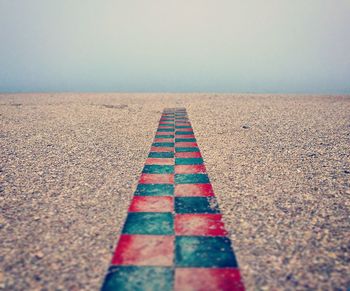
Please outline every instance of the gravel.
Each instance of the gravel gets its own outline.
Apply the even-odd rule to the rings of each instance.
[[[194,94],[4,94],[0,95],[1,194],[0,199],[0,288],[7,290],[98,290],[101,285],[138,179],[151,144],[161,112],[166,107],[186,107],[191,121],[232,240],[247,290],[269,290],[273,289],[296,290],[314,289],[325,290],[343,290],[350,286],[350,219],[350,114],[350,96],[336,96]]]

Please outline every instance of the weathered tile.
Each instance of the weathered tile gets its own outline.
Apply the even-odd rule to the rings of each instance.
[[[168,184],[139,184],[136,189],[135,194],[137,196],[173,196],[174,192],[174,185]]]
[[[173,212],[174,210],[174,204],[173,197],[169,196],[134,196],[128,211],[131,212]]]
[[[150,152],[148,156],[150,158],[172,158],[174,157],[174,153],[172,152]]]
[[[175,177],[175,183],[178,184],[206,184],[210,183],[209,180],[208,175],[206,174],[176,174]]]
[[[208,213],[208,214],[215,213],[220,213],[216,200],[214,197],[175,197],[175,212],[179,214],[183,214]]]
[[[111,263],[113,265],[123,265],[146,266],[172,266],[174,254],[174,236],[146,235],[134,235],[124,234],[121,235]]]
[[[175,165],[175,173],[178,174],[182,174],[199,173],[206,173],[206,169],[204,165],[204,164],[200,165]],[[195,153],[197,152],[192,152]],[[175,153],[178,154],[180,153]],[[191,153],[190,151],[189,153]]]
[[[176,267],[200,267],[204,268],[219,267],[237,267],[236,260],[232,250],[230,240],[226,237],[222,237],[218,236],[214,237],[202,236],[175,236],[175,242],[176,256],[175,261]]]
[[[199,148],[193,147],[175,147],[175,152],[200,152]]]
[[[203,159],[201,158],[176,158],[175,161],[175,165],[190,165],[203,164]]]
[[[175,157],[178,158],[200,158],[202,157],[200,152],[176,152]]]
[[[175,234],[179,236],[227,236],[228,234],[225,229],[221,214],[176,214],[175,219]]]
[[[211,184],[209,183],[207,184],[181,184],[175,185],[174,195],[176,196],[191,197],[196,196],[203,197],[214,196],[214,192]]]
[[[174,289],[175,291],[192,290],[208,290],[215,291],[213,290],[228,291],[244,291],[245,289],[241,279],[239,269],[235,268],[177,268],[175,271],[175,284]]]
[[[174,172],[174,166],[172,165],[145,165],[143,171],[143,173],[154,174],[173,174]]]
[[[141,212],[129,212],[124,226],[122,232],[124,234],[132,234],[155,235],[171,235],[174,233],[173,224],[173,217],[171,213]]]
[[[170,166],[174,165],[174,159],[172,158],[147,158],[145,164],[146,165],[166,165]]]
[[[101,291],[130,291],[159,290],[169,291],[173,289],[173,283],[174,273],[173,268],[167,267],[152,267],[122,266],[110,267]]]
[[[142,173],[139,182],[139,184],[174,184],[174,175],[172,174],[154,174]]]
[[[174,147],[174,143],[172,142],[160,142],[158,143],[153,143],[152,146],[155,147]]]

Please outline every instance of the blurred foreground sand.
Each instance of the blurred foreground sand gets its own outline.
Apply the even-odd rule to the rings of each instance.
[[[1,130],[0,137],[1,154],[0,239],[0,287],[7,290],[98,290],[108,267],[115,244],[142,167],[148,153],[161,112],[166,107],[186,107],[224,216],[225,223],[230,232],[247,290],[303,290],[308,289],[343,290],[350,285],[350,244],[349,233],[350,201],[350,96],[241,95],[215,94],[73,94],[14,94],[0,95]]]

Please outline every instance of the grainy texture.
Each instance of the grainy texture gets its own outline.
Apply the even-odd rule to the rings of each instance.
[[[350,254],[349,227],[350,165],[349,161],[350,127],[350,98],[346,96],[292,96],[196,94],[44,94],[0,95],[1,130],[0,141],[1,148],[0,287],[7,290],[68,290],[96,290],[100,287],[111,258],[115,243],[152,140],[163,107],[186,107],[191,121],[231,237],[247,290],[262,289],[303,290],[307,289],[340,290],[350,286]]]

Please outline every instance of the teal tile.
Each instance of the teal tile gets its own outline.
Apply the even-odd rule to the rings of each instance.
[[[111,266],[106,277],[101,291],[135,291],[156,290],[160,290],[169,291],[173,289],[174,273],[174,269],[169,267],[129,266]]]
[[[194,134],[193,131],[188,132],[190,131],[176,131],[175,134],[178,135],[193,135]]]
[[[206,174],[176,174],[175,177],[175,184],[205,184],[210,183],[209,180],[208,175]]]
[[[216,199],[213,197],[175,197],[175,212],[179,214],[185,214],[204,213],[211,214],[220,213],[220,211],[218,207]]]
[[[175,126],[176,129],[187,128],[191,128],[191,126]]]
[[[196,139],[194,138],[177,138],[176,137],[175,142],[196,142]]]
[[[139,184],[136,189],[135,194],[137,196],[173,196],[174,194],[174,185],[168,184]]]
[[[175,165],[194,165],[203,164],[203,159],[201,158],[176,158],[175,161]]]
[[[157,143],[153,143],[152,146],[157,147],[174,147],[174,143],[168,142],[155,142]]]
[[[198,152],[200,151],[198,147],[176,147],[175,150],[175,152]]]
[[[156,135],[155,138],[174,138],[174,135]]]
[[[174,153],[172,152],[150,152],[148,156],[148,157],[153,158],[172,158],[174,157]]]
[[[170,165],[145,165],[143,171],[143,173],[156,174],[173,174],[174,172],[174,166]]]
[[[162,128],[158,128],[157,131],[158,132],[172,132],[176,130],[173,128],[164,128],[166,129]]]
[[[176,267],[199,267],[208,268],[215,267],[219,268],[230,267],[237,267],[237,262],[232,249],[230,240],[226,237],[222,237],[216,236],[217,237],[201,236],[177,236],[175,239],[175,243]]]
[[[172,213],[163,212],[165,213],[157,212],[129,212],[122,232],[124,234],[131,234],[154,235],[169,235],[173,234],[174,230],[173,223],[173,217]]]

